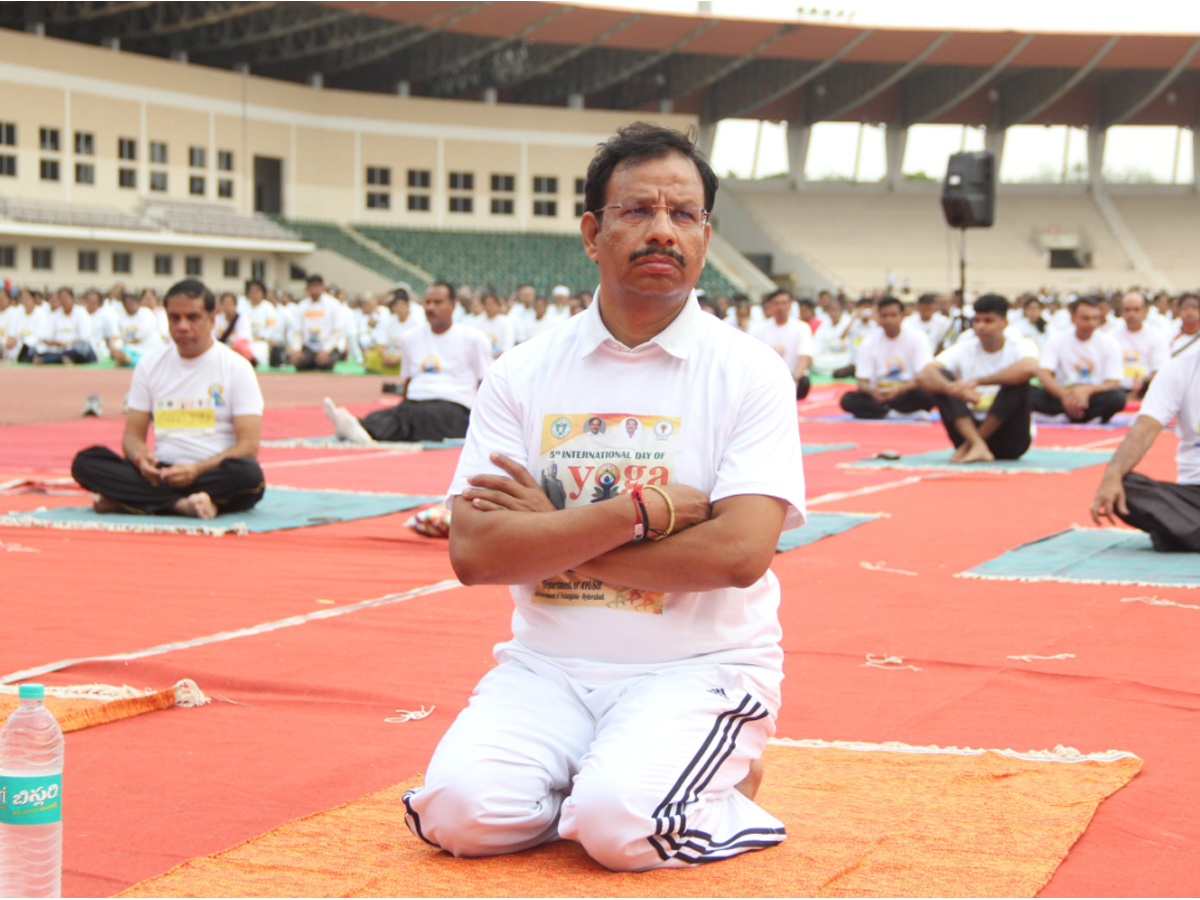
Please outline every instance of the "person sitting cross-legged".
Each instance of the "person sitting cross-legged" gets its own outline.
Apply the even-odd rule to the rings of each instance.
[[[103,445],[80,450],[72,464],[72,475],[79,484],[96,495],[93,505],[95,512],[190,516],[205,519],[254,507],[266,489],[262,469],[256,461],[264,403],[257,379],[247,360],[213,338],[215,297],[200,281],[192,279],[179,282],[166,293],[165,304],[172,343],[142,355],[135,368],[129,393],[122,457]],[[154,450],[147,443],[151,424],[154,429]]]
[[[1033,389],[1032,400],[1033,409],[1048,416],[1065,413],[1072,422],[1088,422],[1098,417],[1104,423],[1124,408],[1127,393],[1119,388],[1123,373],[1123,358],[1121,350],[1115,339],[1099,330],[1104,317],[1099,298],[1084,296],[1069,304],[1071,328],[1050,338],[1043,351],[1038,376],[1043,387]]]
[[[1189,353],[1168,360],[1151,384],[1139,414],[1109,463],[1091,506],[1092,517],[1099,526],[1106,518],[1114,524],[1116,516],[1129,525],[1149,533],[1154,550],[1162,552],[1185,551],[1200,552],[1200,354]],[[1177,453],[1177,483],[1158,481],[1133,471],[1160,433],[1172,420],[1176,420],[1179,443]]]
[[[964,334],[955,344],[943,351],[918,374],[917,381],[933,395],[947,433],[955,447],[951,461],[963,463],[1019,459],[1031,444],[1030,416],[1031,412],[1030,379],[1037,373],[1038,351],[1032,342],[1006,334],[1008,301],[998,294],[987,294],[976,300],[972,334]]]
[[[858,351],[856,366],[857,389],[842,395],[839,402],[842,408],[858,419],[882,419],[892,410],[901,413],[910,413],[933,408],[934,397],[916,383],[915,376],[932,358],[928,339],[920,330],[903,328],[904,317],[900,300],[889,296],[880,300],[877,307],[877,320],[880,327],[865,338]]]

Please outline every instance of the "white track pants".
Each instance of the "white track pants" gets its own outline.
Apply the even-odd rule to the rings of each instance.
[[[420,838],[457,856],[482,856],[518,851],[560,838],[577,841],[596,860],[612,870],[635,871],[718,860],[781,842],[785,837],[783,824],[733,788],[747,775],[750,763],[760,757],[775,724],[767,708],[744,689],[734,667],[697,666],[586,688],[552,667],[537,673],[512,660],[487,673],[435,751],[422,787],[405,795],[408,826]]]

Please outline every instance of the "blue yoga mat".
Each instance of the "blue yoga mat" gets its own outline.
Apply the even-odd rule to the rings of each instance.
[[[785,531],[781,535],[777,544],[776,552],[782,552],[809,544],[828,536],[839,534],[878,517],[878,514],[861,514],[818,512],[809,512],[805,526]]]
[[[993,579],[1122,584],[1157,586],[1200,586],[1200,553],[1160,553],[1152,550],[1149,534],[1121,529],[1104,528],[1067,530],[1020,546],[965,572],[964,576]]]
[[[856,449],[857,445],[853,443],[823,444],[803,443],[802,450],[803,455],[812,455],[835,451]]]
[[[64,507],[12,514],[0,518],[0,524],[38,526],[54,528],[213,534],[267,532],[380,516],[442,501],[445,497],[381,493],[363,493],[343,491],[308,490],[268,486],[262,500],[250,510],[222,515],[208,521],[180,516],[145,516],[121,514],[97,514],[89,507]]]
[[[952,450],[948,449],[904,456],[897,460],[871,459],[860,460],[847,464],[853,468],[963,471],[1052,473],[1072,471],[1089,466],[1106,464],[1111,458],[1113,451],[1041,448],[1031,448],[1020,459],[964,464],[950,462],[949,458]]]

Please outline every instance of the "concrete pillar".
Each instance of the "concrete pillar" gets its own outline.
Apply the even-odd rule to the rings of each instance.
[[[250,75],[250,64],[247,62],[238,62],[233,67],[234,71],[244,75]]]
[[[102,38],[102,44],[105,48],[116,51],[120,51],[120,38],[116,36]]]
[[[1101,188],[1103,184],[1103,173],[1105,146],[1107,130],[1093,125],[1087,132],[1087,162],[1089,186],[1093,189]]]
[[[40,21],[38,22],[28,23],[25,27],[25,31],[38,37],[45,37],[45,23]]]
[[[797,189],[803,187],[806,182],[805,170],[811,135],[811,126],[806,122],[795,120],[788,120],[786,133],[789,171],[789,179],[793,188]]]
[[[991,152],[994,158],[994,168],[997,183],[999,183],[1006,135],[1006,128],[998,127],[988,127],[985,133],[985,149]]]
[[[319,72],[314,72],[309,75],[308,81],[312,87],[319,90],[322,89],[324,84],[323,73]]]
[[[177,49],[172,51],[170,55],[173,60],[184,64],[188,63],[188,52],[184,49]]]
[[[581,92],[573,91],[568,93],[567,102],[567,107],[571,109],[581,110],[585,108],[585,95]]]
[[[397,81],[395,91],[398,96],[407,97],[411,95],[411,85],[409,81],[404,79]]]
[[[904,179],[902,168],[907,139],[907,127],[892,124],[887,126],[885,133],[885,146],[887,170],[885,181],[889,190],[895,190],[903,183]]]
[[[663,98],[659,100],[658,107],[658,112],[661,114],[669,114],[673,113],[673,100],[670,98]]]
[[[718,123],[714,122],[703,123],[699,126],[698,147],[711,162],[713,150],[715,145],[715,139]],[[1200,140],[1195,143],[1200,144]]]
[[[498,93],[496,87],[492,86],[484,87],[482,98],[483,102],[487,105],[496,105],[498,98]]]

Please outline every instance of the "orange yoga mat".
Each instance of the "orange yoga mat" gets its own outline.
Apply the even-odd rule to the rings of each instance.
[[[135,695],[118,697],[92,696],[72,696],[60,697],[47,694],[43,702],[55,717],[62,731],[66,733],[180,705],[194,706],[207,701],[200,694],[198,699],[179,704],[179,684],[163,690],[139,692]],[[20,703],[16,695],[0,695],[0,722],[4,721]]]
[[[760,803],[786,823],[789,837],[782,845],[711,865],[635,874],[609,872],[590,860],[575,843],[559,842],[511,856],[456,860],[411,837],[404,824],[401,797],[419,778],[292,822],[221,853],[188,862],[116,895],[121,897],[272,896],[586,896],[609,897],[782,896],[1035,896],[1086,828],[1099,804],[1136,775],[1142,760],[1117,752],[1092,758],[1064,756],[1030,759],[994,752],[973,753],[873,746],[861,749],[803,741],[769,746]]]

